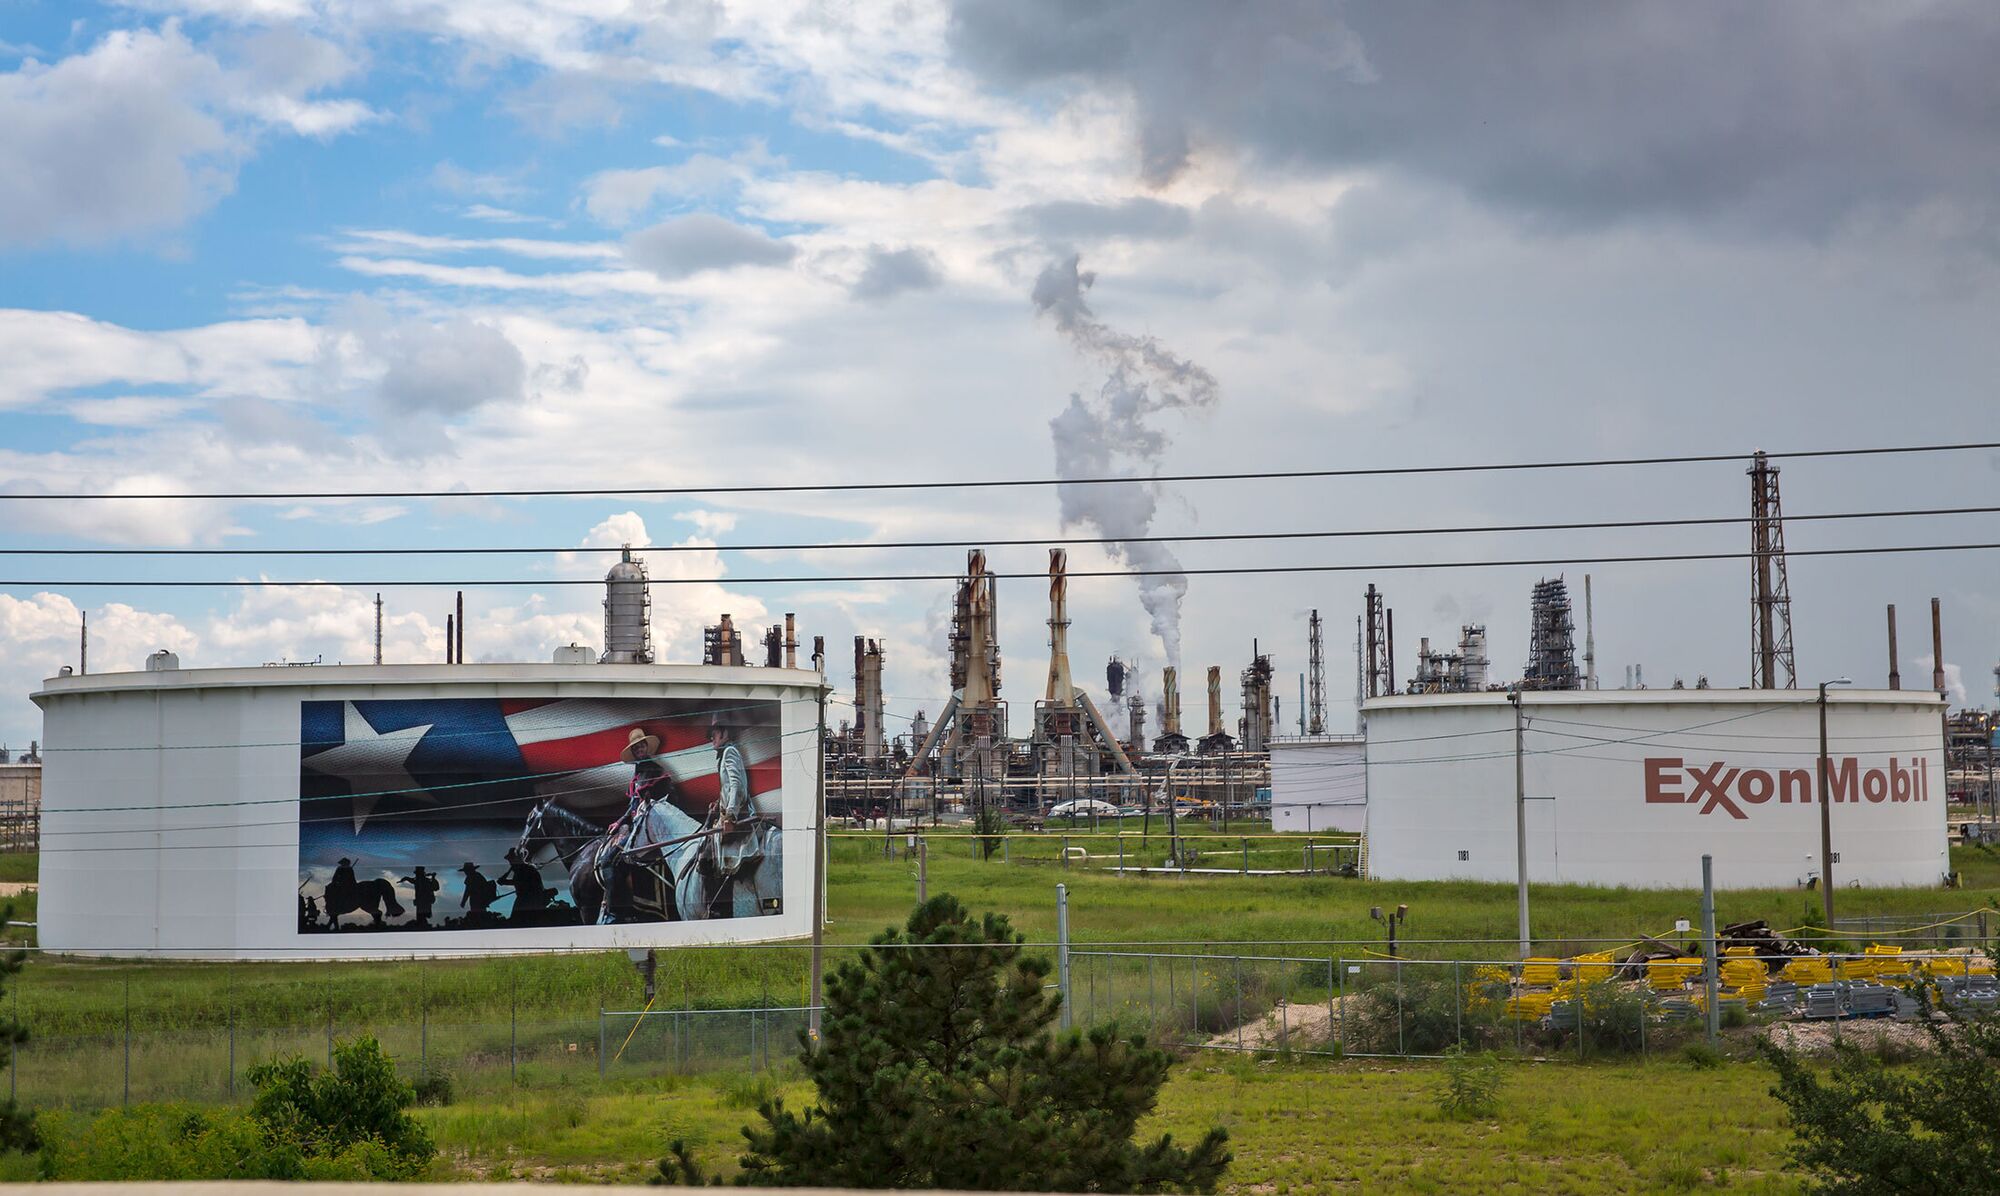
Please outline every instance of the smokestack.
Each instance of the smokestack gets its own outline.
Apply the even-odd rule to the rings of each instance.
[[[1387,675],[1387,691],[1391,696],[1397,692],[1394,669],[1393,609],[1385,611],[1385,659]]]
[[[88,653],[88,631],[87,610],[80,611],[81,619],[80,640],[79,675],[87,675],[88,671],[87,663]]]
[[[454,659],[456,663],[464,664],[464,646],[465,622],[463,600],[463,591],[456,591],[456,637],[454,652]]]
[[[1933,688],[1942,695],[1946,692],[1946,683],[1942,650],[1940,599],[1934,596],[1931,600],[1931,614],[1934,668],[1933,673]]]
[[[1176,667],[1170,665],[1163,669],[1163,735],[1181,735],[1180,702],[1180,693]]]
[[[383,628],[383,599],[379,592],[375,597],[374,664],[378,666],[382,664]]]
[[[1898,658],[1896,612],[1896,606],[1892,603],[1887,605],[1888,657],[1889,661],[1888,686],[1889,690],[1900,690],[1901,686]]]
[[[811,662],[815,671],[824,673],[824,637],[816,634],[813,638],[813,647]]]
[[[796,657],[797,641],[795,631],[795,616],[793,612],[787,612],[784,617],[784,667],[791,669],[796,667]]]
[[[1208,720],[1207,733],[1210,737],[1222,733],[1221,666],[1210,665],[1207,671]]]
[[[454,615],[448,612],[445,638],[446,664],[455,663],[455,634]]]
[[[1585,648],[1584,653],[1585,675],[1584,688],[1588,690],[1596,690],[1598,686],[1595,668],[1594,633],[1591,575],[1587,572],[1584,579],[1586,626]]]

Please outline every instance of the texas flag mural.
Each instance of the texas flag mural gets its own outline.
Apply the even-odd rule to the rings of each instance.
[[[300,931],[454,929],[628,918],[644,913],[691,917],[688,877],[699,873],[733,894],[748,859],[776,850],[776,834],[745,846],[761,827],[776,828],[782,812],[782,730],[776,701],[587,698],[448,698],[302,702],[300,748]],[[621,884],[676,886],[678,896],[620,906]],[[601,857],[610,861],[580,874],[577,861]],[[638,835],[630,827],[673,827]],[[634,776],[648,770],[635,797]]]

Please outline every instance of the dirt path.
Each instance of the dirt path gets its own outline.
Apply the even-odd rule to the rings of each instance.
[[[29,882],[0,882],[0,898],[8,897],[37,892],[37,884]]]
[[[1241,1031],[1230,1029],[1212,1037],[1206,1045],[1217,1048],[1236,1048],[1239,1044],[1245,1050],[1276,1050],[1285,1045],[1321,1047],[1332,1038],[1332,1015],[1341,1009],[1343,1002],[1358,1000],[1354,995],[1333,1002],[1333,1014],[1329,1010],[1329,1003],[1295,1004],[1281,1003],[1269,1013],[1242,1026]]]

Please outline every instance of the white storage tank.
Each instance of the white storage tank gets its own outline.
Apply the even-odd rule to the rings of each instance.
[[[1270,744],[1272,830],[1280,832],[1290,831],[1359,834],[1364,830],[1367,811],[1365,739],[1360,735],[1278,736]]]
[[[809,933],[819,673],[791,669],[553,663],[206,669],[58,676],[37,693],[48,737],[44,775],[39,938],[46,949],[91,954],[205,957],[326,958],[582,947],[642,947],[794,937]],[[622,815],[634,836],[606,835]]]
[[[1822,875],[1819,805],[1817,801],[1818,711],[1816,690],[1533,691],[1520,695],[1529,880],[1637,887],[1697,887],[1702,854],[1713,854],[1718,888],[1791,887]],[[1366,702],[1369,870],[1382,879],[1514,881],[1517,875],[1515,709],[1505,692],[1385,697]],[[1827,699],[1833,803],[1830,807],[1836,885],[1922,886],[1939,884],[1949,870],[1940,697],[1932,692],[1832,690]]]

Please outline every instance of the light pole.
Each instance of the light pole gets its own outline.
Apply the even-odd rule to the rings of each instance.
[[[1851,685],[1851,678],[1841,677],[1819,683],[1817,696],[1819,739],[1818,772],[1818,795],[1820,806],[1821,838],[1821,880],[1824,918],[1829,935],[1833,928],[1833,876],[1830,825],[1830,804],[1827,717],[1827,690],[1830,685]]]
[[[1387,937],[1387,953],[1392,957],[1397,957],[1397,932],[1401,924],[1408,918],[1408,904],[1399,904],[1394,911],[1385,913],[1381,906],[1371,907],[1370,914],[1372,919],[1385,925]]]
[[[1525,809],[1524,724],[1520,689],[1509,690],[1508,700],[1513,708],[1517,828],[1517,905],[1519,948],[1522,959],[1528,958],[1531,952],[1528,887],[1528,844]]]

